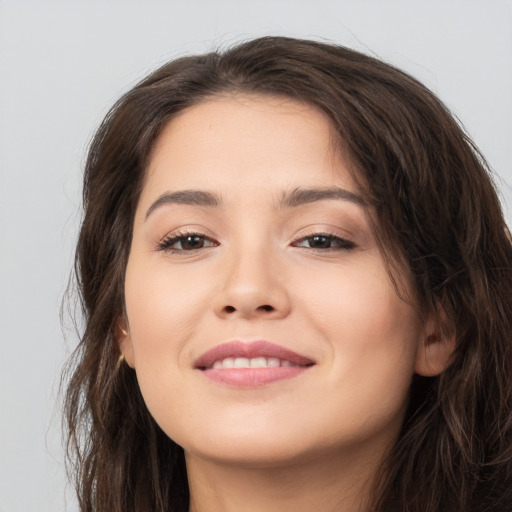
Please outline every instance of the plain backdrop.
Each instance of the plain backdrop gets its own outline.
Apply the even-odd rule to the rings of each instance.
[[[0,512],[56,512],[77,510],[72,488],[66,485],[60,430],[59,382],[62,365],[77,341],[66,320],[64,338],[59,319],[59,308],[71,268],[80,212],[81,175],[87,143],[111,104],[145,74],[170,58],[193,52],[202,52],[259,35],[287,35],[333,41],[376,55],[412,73],[437,93],[460,119],[495,169],[510,224],[512,169],[511,145],[512,125],[512,2],[508,0],[395,0],[306,0],[221,0],[56,1],[0,0],[0,258]]]

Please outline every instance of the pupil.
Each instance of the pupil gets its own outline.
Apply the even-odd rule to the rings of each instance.
[[[190,249],[197,248],[202,246],[202,238],[199,236],[189,236],[185,238],[183,245],[184,249]]]
[[[326,248],[330,247],[330,239],[329,237],[321,236],[314,236],[312,242],[311,246],[318,248]]]

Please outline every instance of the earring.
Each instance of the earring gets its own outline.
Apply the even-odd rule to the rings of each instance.
[[[125,359],[125,358],[124,354],[121,354],[118,359],[116,365],[116,372],[118,372]]]

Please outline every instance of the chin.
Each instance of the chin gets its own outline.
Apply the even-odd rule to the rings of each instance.
[[[219,443],[215,445],[205,446],[194,445],[189,449],[185,448],[185,453],[204,459],[216,464],[227,465],[235,465],[240,467],[253,468],[276,468],[307,461],[311,454],[291,443],[287,445],[272,442],[268,439],[253,439],[250,445],[246,443],[235,440],[227,444],[223,443]]]
[[[293,432],[289,425],[273,426],[269,428],[257,423],[238,425],[222,422],[218,429],[214,423],[210,422],[207,429],[203,423],[200,428],[192,429],[178,433],[168,432],[169,436],[175,440],[186,452],[201,458],[225,464],[232,464],[257,467],[267,467],[278,466],[307,457],[311,447],[315,445],[315,440],[309,438],[306,432]]]

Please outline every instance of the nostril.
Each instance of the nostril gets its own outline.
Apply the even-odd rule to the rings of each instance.
[[[256,311],[260,311],[271,312],[275,310],[274,306],[268,305],[261,305],[256,308]],[[237,311],[236,307],[230,305],[226,305],[223,311],[227,313],[233,313]]]

